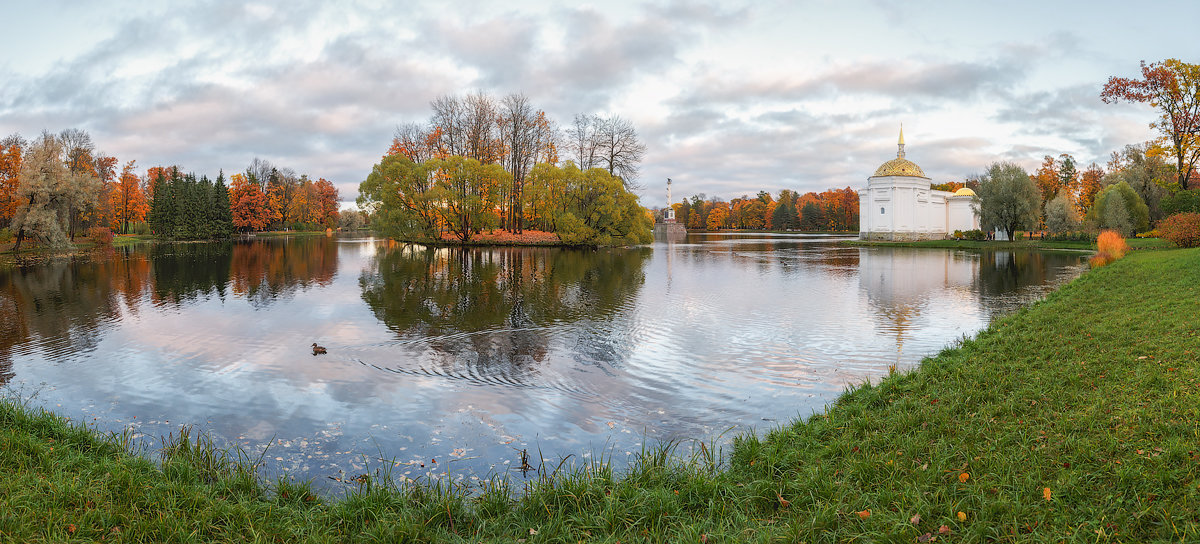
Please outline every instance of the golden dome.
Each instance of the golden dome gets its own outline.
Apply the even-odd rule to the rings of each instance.
[[[965,187],[959,189],[955,192],[955,196],[976,196],[976,193],[972,189]]]
[[[873,177],[884,176],[912,176],[925,178],[926,177],[922,169],[916,164],[902,157],[898,157],[882,164],[875,172]]]
[[[928,179],[925,175],[923,171],[919,166],[905,158],[903,130],[901,126],[898,143],[898,149],[897,158],[888,161],[883,164],[877,169],[872,177],[889,176],[912,176]]]

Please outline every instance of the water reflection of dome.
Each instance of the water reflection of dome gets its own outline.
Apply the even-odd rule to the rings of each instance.
[[[916,327],[932,295],[949,290],[973,288],[979,269],[979,261],[962,253],[913,249],[860,248],[860,286],[866,293],[869,304],[878,320],[878,330],[883,334],[895,334],[897,355],[903,350],[904,341]]]

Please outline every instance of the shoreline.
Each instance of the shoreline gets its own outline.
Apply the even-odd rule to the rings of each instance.
[[[698,443],[686,457],[679,442],[650,447],[621,475],[599,462],[565,467],[556,475],[545,474],[513,499],[508,485],[495,480],[475,494],[443,480],[397,487],[383,471],[365,475],[357,490],[334,502],[314,496],[303,483],[257,481],[250,461],[239,467],[215,461],[221,453],[194,436],[197,447],[168,445],[169,457],[159,465],[125,453],[129,443],[65,425],[61,418],[5,404],[0,410],[0,463],[11,476],[0,483],[0,507],[19,514],[0,522],[0,540],[95,540],[115,532],[140,540],[239,541],[246,533],[283,541],[372,540],[478,541],[482,540],[663,542],[807,539],[816,534],[832,540],[915,540],[929,535],[956,540],[1186,540],[1200,535],[1200,452],[1193,438],[1200,430],[1200,326],[1193,320],[1200,301],[1200,250],[1138,251],[1108,266],[1090,271],[1015,314],[997,319],[974,338],[925,359],[913,369],[849,389],[824,411],[760,434],[736,436],[726,457]]]

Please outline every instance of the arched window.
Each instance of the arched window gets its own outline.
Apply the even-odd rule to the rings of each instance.
[[[880,208],[880,213],[883,214],[885,214],[885,208],[883,207]]]

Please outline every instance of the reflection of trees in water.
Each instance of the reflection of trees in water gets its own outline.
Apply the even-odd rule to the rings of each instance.
[[[537,248],[428,248],[410,245],[389,250],[383,248],[360,280],[363,299],[382,322],[403,337],[420,341],[427,353],[444,369],[465,367],[488,375],[520,373],[546,358],[551,332],[544,327],[560,323],[611,316],[636,295],[644,280],[644,263],[650,252],[646,249],[595,251]]]
[[[180,305],[211,294],[223,297],[232,276],[234,292],[245,295],[258,306],[297,288],[329,284],[336,270],[336,243],[324,237],[306,239],[240,243],[224,242],[161,244],[96,252],[92,255],[70,259],[55,259],[41,264],[14,268],[0,274],[0,384],[12,380],[12,353],[16,346],[33,342],[49,355],[73,355],[91,350],[99,342],[103,322],[118,319],[123,310],[136,314],[146,298],[156,304]]]
[[[306,289],[314,285],[326,286],[331,283],[337,268],[337,247],[333,239],[326,237],[301,237],[293,239],[272,239],[238,242],[233,244],[230,260],[231,289],[234,293],[246,297],[255,307],[261,307],[280,297],[291,296],[298,289]]]
[[[229,277],[231,242],[212,242],[210,243],[188,243],[158,244],[151,247],[149,252],[153,277],[153,285],[152,296],[155,303],[171,303],[177,305],[212,293],[224,298],[225,287]]]
[[[982,292],[985,297],[1012,293],[1024,288],[1043,285],[1053,280],[1066,268],[1078,265],[1082,258],[1077,254],[1029,252],[986,252],[980,254],[980,284]]]
[[[16,346],[34,342],[40,350],[52,355],[74,355],[92,350],[99,343],[103,322],[118,318],[122,299],[133,309],[148,276],[148,264],[144,257],[127,257],[114,252],[90,259],[52,260],[43,264],[16,268],[0,275],[0,383],[6,383],[13,378],[12,355]]]

